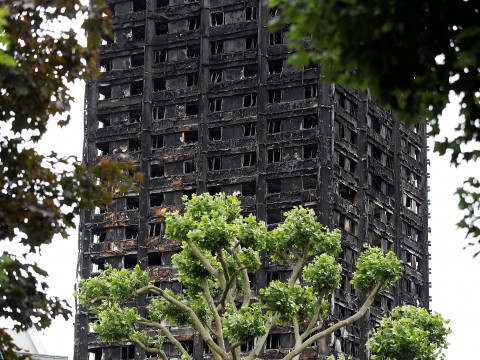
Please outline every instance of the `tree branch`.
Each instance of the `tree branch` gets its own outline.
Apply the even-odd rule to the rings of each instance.
[[[145,325],[150,327],[154,327],[162,331],[171,343],[184,355],[191,359],[190,355],[188,353],[182,345],[173,335],[168,328],[161,324],[161,323],[153,321],[143,318],[142,318],[137,322],[140,324]]]
[[[324,337],[329,335],[339,329],[359,320],[359,319],[363,317],[373,302],[375,297],[379,292],[381,288],[386,282],[382,281],[377,283],[372,291],[367,298],[365,302],[362,306],[358,311],[358,312],[348,318],[341,321],[331,326],[325,330],[311,337],[304,342],[293,350],[282,359],[284,360],[290,360],[304,351],[307,347],[311,345],[318,340]]]
[[[237,244],[237,247],[230,249],[229,248],[229,253],[233,256],[237,264],[240,266],[239,271],[241,272],[241,276],[244,284],[243,289],[243,297],[242,308],[243,306],[247,306],[250,304],[251,298],[250,284],[250,280],[248,276],[247,268],[243,265],[239,258],[238,253],[242,251],[241,246]]]
[[[142,348],[145,352],[153,354],[159,354],[162,359],[164,360],[168,360],[168,358],[164,351],[160,349],[155,348],[151,348],[146,346],[138,339],[132,336],[130,336],[129,339],[130,341],[139,347]]]
[[[208,260],[203,255],[199,249],[193,244],[191,240],[187,239],[189,240],[186,241],[192,251],[199,261],[200,261],[207,271],[219,281],[222,288],[226,285],[226,280],[224,276],[216,269],[212,266]]]
[[[209,346],[213,351],[218,353],[222,357],[227,358],[227,353],[216,344],[210,335],[209,331],[202,324],[200,320],[193,310],[189,307],[167,293],[163,290],[159,288],[152,285],[148,285],[137,290],[137,295],[144,294],[150,292],[157,295],[161,296],[179,309],[185,311],[189,316],[195,329],[199,332],[203,339]]]
[[[226,351],[222,326],[221,320],[213,299],[211,295],[207,278],[203,276],[202,281],[203,292],[206,299],[208,305],[211,310],[214,317],[215,322],[217,331],[217,340],[220,347],[225,351]]]
[[[309,336],[313,331],[312,331],[315,327],[316,329],[315,324],[318,320],[320,316],[321,307],[325,294],[322,292],[317,300],[314,312],[314,314],[309,324],[304,332],[301,336],[302,340],[303,340]],[[321,321],[321,324],[323,324],[323,321]]]
[[[296,314],[295,313],[292,317],[293,327],[294,331],[294,335],[296,343],[298,343],[302,340],[300,336],[299,330],[298,315]]]

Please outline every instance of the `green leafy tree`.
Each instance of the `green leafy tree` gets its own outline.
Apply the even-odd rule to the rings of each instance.
[[[437,136],[440,132],[438,118],[449,102],[449,94],[453,92],[460,97],[460,114],[465,118],[457,127],[455,137],[436,140],[435,151],[442,155],[450,152],[452,165],[458,166],[462,161],[476,161],[480,155],[479,141],[480,135],[480,8],[479,2],[462,0],[444,1],[430,0],[413,2],[389,0],[376,0],[367,2],[358,0],[339,1],[333,0],[269,0],[270,7],[279,7],[278,16],[272,19],[272,28],[276,29],[288,23],[288,45],[296,51],[290,59],[295,65],[305,65],[312,61],[322,63],[322,74],[325,80],[356,88],[369,88],[380,103],[393,109],[401,119],[410,124],[425,120],[431,125],[431,133]],[[480,242],[479,208],[480,204],[480,186],[477,179],[470,178],[456,191],[460,199],[459,208],[464,211],[464,218],[457,224]]]
[[[54,152],[45,156],[36,151],[35,146],[45,133],[52,116],[57,117],[59,126],[65,126],[70,120],[68,112],[73,99],[68,90],[68,86],[78,79],[87,80],[96,73],[96,55],[102,34],[109,31],[108,7],[101,1],[94,0],[88,8],[79,1],[53,0],[5,0],[0,5],[0,189],[0,241],[6,242],[15,240],[27,247],[26,252],[37,252],[41,245],[50,243],[56,234],[66,237],[67,229],[74,227],[74,218],[80,211],[111,201],[112,186],[120,189],[132,182],[122,174],[132,165],[106,162],[93,167],[82,166],[74,157],[60,157]],[[4,251],[0,256],[0,318],[12,319],[17,330],[24,330],[30,327],[45,328],[58,316],[68,317],[71,313],[65,301],[47,295],[46,272],[36,264],[28,260],[28,255],[17,257]],[[89,33],[88,47],[78,43],[76,31],[65,26],[59,29],[58,20],[66,24],[78,16],[88,14],[83,26]],[[0,328],[0,351],[7,359],[15,359],[14,346],[9,335]],[[121,185],[119,181],[128,181]]]
[[[138,267],[131,271],[110,268],[99,272],[98,276],[80,281],[78,298],[81,305],[89,309],[97,319],[92,326],[100,341],[111,343],[132,342],[149,353],[156,353],[163,359],[168,359],[161,346],[165,340],[175,346],[184,359],[191,358],[170,330],[172,326],[189,326],[197,331],[210,349],[215,359],[256,359],[264,345],[273,326],[283,324],[292,325],[295,338],[295,345],[283,359],[299,359],[302,352],[317,341],[358,320],[364,315],[374,300],[375,296],[401,277],[404,268],[392,251],[386,254],[379,248],[367,247],[359,258],[352,282],[357,290],[365,294],[365,301],[352,316],[332,324],[328,316],[330,294],[340,286],[341,268],[334,256],[341,251],[339,230],[331,231],[319,223],[314,211],[296,207],[287,213],[285,222],[269,232],[264,222],[258,221],[251,215],[244,218],[241,214],[240,201],[235,196],[201,194],[185,200],[185,212],[169,214],[166,219],[166,236],[171,240],[182,244],[182,250],[174,256],[172,261],[178,272],[178,279],[182,284],[182,292],[177,294],[153,285],[147,274]],[[286,282],[272,281],[256,293],[251,291],[249,274],[255,273],[261,265],[260,254],[264,250],[274,260],[292,270]],[[155,295],[147,306],[147,316],[136,309],[122,305],[138,296],[147,294]],[[255,346],[248,355],[239,353],[241,345],[256,339]]]
[[[384,318],[379,326],[370,333],[370,337],[367,343],[367,348],[372,352],[372,360],[409,360],[416,359],[429,360],[444,359],[443,350],[448,347],[447,336],[452,332],[446,325],[449,321],[442,318],[441,314],[435,313],[431,314],[425,309],[408,306],[394,308],[391,317]]]

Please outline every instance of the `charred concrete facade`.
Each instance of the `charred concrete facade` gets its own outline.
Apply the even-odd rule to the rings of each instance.
[[[391,113],[381,108],[368,92],[348,89],[322,81],[321,70],[315,67],[296,69],[287,63],[286,30],[268,33],[267,24],[277,13],[258,0],[115,0],[110,3],[113,13],[114,39],[106,39],[101,49],[100,77],[87,85],[84,160],[90,165],[106,159],[132,159],[146,177],[139,193],[115,194],[114,202],[105,209],[82,214],[79,244],[79,277],[89,277],[108,263],[115,267],[133,268],[138,263],[162,286],[182,291],[171,265],[171,256],[179,246],[163,237],[165,212],[180,208],[182,195],[202,192],[238,194],[247,213],[252,213],[272,226],[282,221],[283,212],[298,204],[314,209],[322,223],[343,230],[343,252],[340,257],[344,270],[341,289],[334,296],[333,319],[342,319],[358,308],[362,300],[349,284],[355,263],[364,242],[395,251],[405,264],[405,276],[397,285],[380,297],[363,321],[340,332],[310,350],[304,358],[322,359],[332,352],[349,355],[356,359],[366,359],[368,355],[364,346],[369,328],[394,306],[406,303],[429,307],[427,220],[428,216],[425,125],[407,128]],[[75,339],[75,360],[145,359],[145,354],[131,345],[107,346],[98,342],[89,328],[89,314],[77,308]],[[264,359],[280,358],[293,341],[290,328],[277,327],[270,336],[262,355]],[[200,338],[189,329],[178,328],[177,335],[197,360],[210,358]],[[287,277],[288,270],[266,260],[255,278],[254,291],[272,280]],[[135,305],[142,311],[148,299],[140,298]],[[179,356],[172,347],[166,349],[173,359]],[[248,352],[250,343],[241,349]]]

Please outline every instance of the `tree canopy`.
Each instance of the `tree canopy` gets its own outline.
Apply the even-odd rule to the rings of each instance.
[[[74,226],[74,217],[82,210],[111,201],[112,187],[123,187],[117,181],[126,181],[125,187],[131,183],[123,174],[130,165],[107,163],[92,167],[85,167],[72,157],[60,157],[54,152],[44,156],[37,152],[35,146],[45,133],[49,123],[55,115],[59,126],[67,125],[70,119],[69,110],[73,99],[68,90],[69,85],[78,79],[87,80],[96,73],[96,56],[102,33],[109,31],[109,20],[104,16],[109,10],[101,0],[92,1],[89,8],[77,0],[23,1],[6,0],[2,2],[0,9],[0,90],[0,241],[18,241],[27,248],[26,252],[38,252],[41,245],[50,243],[56,233],[65,237],[67,229]],[[28,259],[28,254],[18,257],[4,251],[0,256],[0,318],[12,319],[18,331],[34,326],[41,328],[47,327],[55,316],[69,317],[70,312],[66,303],[55,297],[49,297],[46,292],[47,282],[43,280],[47,275],[39,266]],[[81,45],[77,39],[77,32],[69,27],[69,21],[88,13],[82,28],[89,31],[88,47]],[[8,359],[15,358],[14,347],[8,334],[0,329],[1,350]],[[58,21],[63,21],[62,30],[58,25]]]
[[[465,118],[458,126],[453,138],[437,139],[434,150],[440,154],[451,153],[451,162],[456,166],[463,161],[476,161],[480,155],[478,143],[480,136],[480,4],[471,0],[431,0],[412,2],[389,0],[376,0],[367,2],[358,0],[339,1],[333,0],[269,0],[270,7],[278,7],[278,16],[272,18],[272,28],[277,29],[288,24],[288,45],[295,50],[290,59],[294,64],[305,65],[312,61],[322,63],[322,74],[326,80],[352,87],[369,88],[379,103],[394,110],[400,119],[410,124],[427,120],[431,127],[431,134],[438,135],[440,131],[438,118],[449,102],[449,93],[456,93],[460,98],[460,114]],[[457,224],[475,238],[480,238],[479,210],[480,204],[480,184],[475,178],[465,180],[465,186],[457,191],[460,201],[459,206],[466,216]]]
[[[336,323],[332,323],[328,315],[330,294],[339,287],[342,270],[335,257],[341,250],[339,230],[331,231],[319,223],[313,210],[296,207],[286,213],[286,220],[273,230],[268,230],[264,222],[258,221],[251,215],[245,217],[241,215],[240,201],[235,196],[200,194],[188,199],[184,196],[185,212],[168,214],[166,220],[166,237],[172,241],[183,244],[181,250],[172,260],[183,289],[179,294],[154,285],[146,272],[137,267],[132,271],[108,268],[92,278],[80,280],[78,297],[80,304],[91,311],[95,318],[93,328],[100,341],[111,343],[131,342],[150,353],[158,354],[163,359],[169,358],[163,349],[164,341],[173,344],[184,359],[192,358],[176,338],[171,327],[190,326],[196,330],[210,349],[215,359],[255,359],[263,347],[272,328],[276,325],[288,325],[293,327],[295,345],[283,359],[299,359],[300,354],[320,339],[360,319],[372,304],[376,295],[400,278],[404,268],[393,252],[384,253],[380,248],[368,247],[360,255],[352,281],[356,289],[365,295],[365,300],[356,313]],[[269,281],[257,292],[251,290],[251,275],[261,267],[261,254],[265,250],[269,258],[288,269],[288,279]],[[123,304],[146,294],[153,295],[145,313]],[[241,346],[255,339],[255,346],[248,354],[240,352]]]
[[[409,360],[414,359],[431,360],[444,359],[443,350],[448,347],[447,336],[452,332],[446,325],[449,321],[444,319],[440,314],[436,313],[430,314],[426,309],[408,306],[394,308],[391,317],[384,318],[379,326],[371,332],[369,340],[367,342],[367,348],[372,352],[372,360]]]

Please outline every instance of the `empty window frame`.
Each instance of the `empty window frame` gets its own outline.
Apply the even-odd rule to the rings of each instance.
[[[257,77],[258,71],[258,66],[255,62],[255,64],[252,64],[244,65],[243,70],[243,78],[253,78]]]
[[[335,159],[338,165],[344,170],[353,174],[356,170],[357,163],[352,159],[342,153],[335,151],[334,156]]]
[[[125,226],[125,239],[136,239],[138,236],[138,225],[128,225],[130,226]]]
[[[344,199],[353,204],[356,204],[357,192],[348,186],[342,183],[338,184],[337,192],[340,197]]]
[[[160,21],[156,21],[155,24],[155,35],[163,35],[168,34],[168,22],[164,20]]]
[[[143,92],[143,80],[136,80],[138,81],[133,81],[130,85],[130,95],[132,96],[141,95]]]
[[[134,345],[130,345],[128,346],[123,346],[121,349],[121,356],[120,360],[133,360],[135,357],[135,347]],[[136,2],[135,0],[134,3]]]
[[[166,112],[166,110],[164,106],[154,106],[152,109],[152,119],[153,121],[157,121],[165,118]]]
[[[277,7],[273,7],[269,9],[270,18],[271,17],[275,17],[279,15],[279,8]]]
[[[409,210],[415,214],[420,214],[420,203],[412,197],[406,194],[403,194],[402,199],[403,205]]]
[[[153,91],[158,92],[156,91],[161,91],[166,90],[166,79],[164,78],[154,78],[153,81]]]
[[[196,170],[196,168],[194,160],[185,160],[183,163],[183,173],[186,174],[190,174],[195,172]]]
[[[245,20],[248,21],[256,20],[257,18],[257,7],[247,7],[245,10]]]
[[[243,107],[255,107],[257,104],[257,95],[256,93],[252,93],[243,96]]]
[[[247,50],[252,49],[256,49],[258,46],[258,40],[257,36],[249,36],[245,38],[245,49]]]
[[[268,194],[280,193],[281,191],[281,179],[267,179],[266,184],[267,195]]]
[[[196,102],[192,103],[186,103],[185,108],[185,112],[186,116],[191,116],[198,115],[199,111],[199,104]]]
[[[210,79],[211,83],[219,83],[223,81],[223,71],[221,70],[217,70],[219,71],[211,71],[210,75]]]
[[[255,196],[256,192],[256,181],[250,181],[252,182],[242,183],[241,186],[241,195],[244,196]]]
[[[129,123],[137,123],[142,121],[142,110],[133,110],[129,112]]]
[[[209,140],[212,141],[220,141],[222,138],[222,127],[215,127],[209,129]]]
[[[242,160],[243,167],[246,167],[253,166],[256,164],[257,156],[256,152],[249,152],[243,154],[243,162]]]
[[[154,53],[154,63],[157,64],[167,62],[167,51],[165,50],[155,50]]]
[[[272,90],[268,90],[268,100],[270,104],[274,103],[278,103],[282,101],[282,90],[280,89],[270,89]]]
[[[315,84],[311,85],[308,85],[304,87],[304,97],[305,99],[312,98],[316,98],[318,94],[318,86]]]
[[[222,54],[224,51],[224,42],[221,40],[217,41],[213,41],[210,43],[211,47],[211,55],[220,54]]]
[[[341,107],[348,113],[355,117],[357,113],[357,104],[348,98],[347,97],[346,95],[342,93],[338,93],[338,98],[339,106]]]
[[[136,67],[140,67],[144,65],[144,53],[138,53],[140,54],[135,54],[131,55],[130,60],[130,67],[134,68]]]
[[[164,232],[165,224],[166,223],[160,222],[158,223],[149,223],[149,235],[150,237],[157,236],[162,236]],[[156,262],[161,259],[159,259],[156,257],[162,254],[160,253],[153,253],[152,256],[155,256],[155,260],[158,260],[154,262],[151,261],[150,255],[149,253],[148,264],[149,266],[162,265],[161,263]]]
[[[113,68],[113,60],[111,59],[102,59],[100,62],[100,72],[110,72]]]
[[[281,344],[280,339],[280,334],[269,334],[265,343],[265,349],[280,349],[281,346],[279,345]]]
[[[222,98],[218,98],[214,99],[210,99],[209,102],[209,109],[210,113],[218,112],[222,111]]]
[[[162,135],[152,135],[151,138],[151,144],[153,149],[157,149],[165,147],[164,146],[164,136]]]
[[[306,115],[304,116],[303,116],[301,128],[304,129],[308,129],[317,128],[318,126],[318,116],[316,115]]]
[[[335,134],[340,138],[351,144],[356,146],[357,138],[357,133],[348,126],[345,124],[337,120],[335,120]]]
[[[208,160],[208,170],[212,171],[219,170],[222,168],[222,161],[221,157],[209,157]]]
[[[245,137],[254,136],[256,135],[256,123],[248,123],[243,125],[243,133]]]
[[[131,152],[140,151],[141,149],[141,141],[137,139],[132,139],[128,140],[128,151]]]
[[[163,206],[164,204],[164,197],[163,193],[151,193],[150,196],[150,207],[156,207]]]
[[[186,144],[193,144],[198,142],[198,131],[186,131],[182,133],[181,140]]]
[[[169,6],[169,0],[156,0],[156,6],[157,8],[161,8]]]
[[[303,159],[313,159],[317,157],[317,144],[313,144],[309,145],[306,145],[302,146],[303,154]]]
[[[106,231],[102,231],[102,232],[93,233],[93,243],[101,243],[105,242],[106,238]]]
[[[224,12],[213,12],[210,14],[211,26],[219,26],[224,24],[225,18]]]
[[[110,116],[102,115],[97,115],[98,127],[99,128],[105,128],[111,126],[111,118]]]
[[[270,37],[269,42],[270,40],[270,45],[275,45],[284,43],[283,42],[283,35],[282,31],[278,31],[270,33]]]
[[[151,178],[157,178],[162,177],[165,175],[164,166],[163,164],[153,163],[150,166],[150,174]]]
[[[132,35],[131,37],[132,41],[144,41],[145,39],[145,26],[143,25],[139,26],[136,26],[132,27]]]
[[[98,86],[99,96],[99,100],[107,100],[112,98],[112,94],[111,87],[110,85],[100,85]]]
[[[269,149],[267,152],[267,163],[271,164],[272,163],[276,163],[281,162],[282,157],[282,153],[281,149]]]
[[[278,59],[280,60],[274,60],[268,61],[268,64],[269,74],[275,74],[282,73],[283,71],[283,59]]]
[[[271,134],[278,133],[282,131],[282,123],[280,119],[276,119],[274,120],[269,120],[268,123],[268,133]]]
[[[137,12],[146,10],[146,0],[137,0],[133,1],[133,12]]]
[[[191,44],[193,45],[188,45],[186,49],[187,58],[196,58],[200,56],[200,45],[198,44]]]
[[[198,72],[193,73],[187,74],[186,86],[189,87],[195,86],[199,84],[198,83],[199,76]]]
[[[188,21],[188,30],[193,31],[191,30],[196,30],[200,29],[201,19],[201,17],[199,16],[194,16],[196,17],[192,17],[188,18],[187,23]]]

